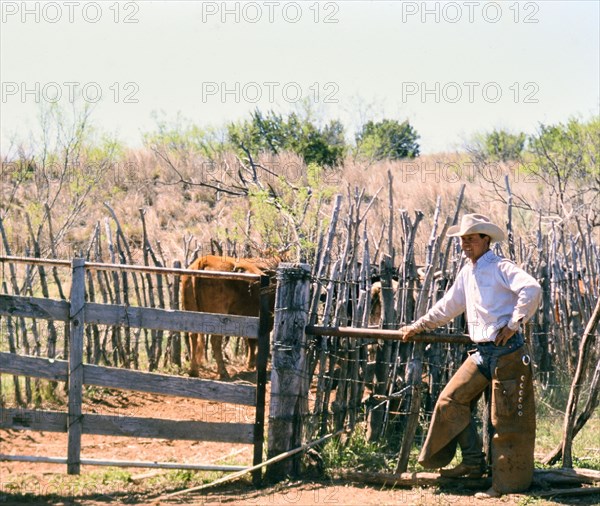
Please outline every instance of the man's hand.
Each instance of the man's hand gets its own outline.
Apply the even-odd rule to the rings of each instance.
[[[498,346],[504,346],[509,339],[514,335],[516,331],[510,329],[508,326],[504,326],[498,333],[495,339],[495,345]]]
[[[412,325],[407,325],[409,326],[404,326],[399,329],[399,330],[402,334],[401,338],[402,342],[408,342],[412,336],[413,336],[419,333],[420,331],[416,326]]]

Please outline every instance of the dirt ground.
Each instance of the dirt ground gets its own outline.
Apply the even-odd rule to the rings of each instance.
[[[483,501],[474,498],[472,490],[427,488],[395,489],[308,476],[302,481],[288,482],[258,489],[253,486],[247,478],[198,492],[170,498],[165,496],[176,491],[217,479],[217,474],[198,474],[182,471],[82,466],[81,476],[67,476],[65,464],[0,462],[0,504],[79,505],[133,504],[138,505],[177,504],[210,505],[214,504],[285,505],[421,505],[428,504],[449,505],[480,504],[491,505],[560,504],[598,504],[600,497],[565,498],[559,502],[546,501],[526,495],[509,495],[496,500]],[[252,447],[248,445],[82,435],[82,458],[240,465],[252,465]],[[170,419],[253,423],[254,408],[179,398],[98,389],[89,391],[83,412],[118,416],[122,415]],[[62,433],[2,430],[0,434],[0,454],[66,457],[67,435]]]

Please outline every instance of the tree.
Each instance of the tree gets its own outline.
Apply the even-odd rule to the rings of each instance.
[[[408,120],[401,123],[395,120],[385,119],[379,122],[368,121],[356,136],[356,143],[358,155],[374,160],[412,158],[419,156],[420,147],[417,142],[419,136],[414,128],[409,124]]]
[[[309,118],[301,118],[297,113],[291,113],[285,118],[280,114],[270,111],[265,114],[258,109],[253,112],[250,120],[229,124],[228,133],[229,142],[237,149],[247,150],[251,155],[255,156],[262,152],[277,154],[285,150],[293,152],[302,157],[306,164],[316,163],[321,166],[333,167],[340,164],[346,151],[343,125],[337,120],[332,121],[320,130]]]
[[[524,134],[515,135],[504,132],[495,132],[477,137],[475,144],[468,148],[478,172],[482,177],[488,188],[499,200],[506,201],[506,187],[503,179],[498,177],[498,168],[506,170],[506,175],[515,174],[522,180],[528,183],[536,183],[539,187],[540,202],[534,202],[524,195],[515,192],[513,204],[517,207],[558,216],[564,219],[573,216],[585,216],[592,226],[600,226],[600,216],[598,212],[600,197],[600,117],[594,117],[586,122],[573,118],[566,122],[552,125],[540,124],[536,132],[523,139]]]
[[[585,123],[573,118],[565,124],[560,123],[556,125],[540,125],[538,132],[530,137],[529,142],[532,160],[528,167],[531,172],[546,184],[550,195],[557,198],[556,208],[560,209],[568,202],[579,207],[583,204],[594,204],[596,210],[600,199],[600,116]]]
[[[115,167],[123,152],[123,146],[116,140],[95,130],[91,121],[92,107],[88,104],[73,103],[70,107],[64,107],[57,102],[40,106],[39,128],[32,132],[29,141],[20,143],[14,156],[2,160],[2,173],[3,201],[0,207],[0,218],[17,234],[23,234],[23,224],[26,222],[30,237],[39,245],[40,255],[56,254],[57,249],[69,231],[76,227],[90,200],[90,196],[100,192],[101,182],[115,172]],[[46,244],[42,242],[42,233],[47,227],[50,239]]]
[[[226,148],[225,134],[221,129],[208,127],[203,129],[178,113],[174,120],[168,121],[153,111],[153,117],[156,123],[156,130],[144,133],[143,138],[145,146],[154,151],[158,149],[172,153],[176,153],[185,159],[196,156],[201,156],[212,159],[222,155]]]
[[[525,146],[526,138],[526,133],[513,134],[509,132],[500,130],[494,130],[485,136],[485,148],[486,152],[492,160],[506,162],[513,160],[518,160],[521,156]]]

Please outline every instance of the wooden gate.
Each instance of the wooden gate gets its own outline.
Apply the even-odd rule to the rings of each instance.
[[[68,322],[65,332],[69,342],[69,361],[19,355],[0,351],[0,373],[68,382],[68,412],[63,412],[0,407],[0,429],[68,432],[67,457],[35,457],[23,455],[0,455],[0,460],[27,461],[66,464],[68,474],[79,474],[81,465],[107,465],[111,466],[179,468],[203,470],[239,471],[246,467],[81,459],[81,438],[86,434],[254,444],[253,465],[259,464],[262,460],[264,434],[266,370],[269,343],[267,288],[270,277],[247,274],[210,272],[193,270],[92,263],[79,259],[68,261],[10,257],[0,257],[0,262],[35,264],[72,267],[70,301],[0,294],[0,315]],[[91,323],[160,330],[241,336],[258,339],[257,385],[238,385],[216,381],[174,376],[87,364],[83,362],[84,326]],[[235,279],[261,283],[260,317],[235,316],[85,302],[85,269],[127,271]],[[82,413],[83,384],[111,388],[214,401],[256,407],[255,423],[204,422],[103,415]],[[260,480],[260,470],[253,475],[255,481]]]

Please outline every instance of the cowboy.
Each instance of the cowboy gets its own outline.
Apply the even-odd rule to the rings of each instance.
[[[498,497],[505,493],[523,491],[530,486],[533,474],[533,454],[535,438],[535,410],[530,359],[524,350],[524,340],[520,329],[533,315],[540,303],[541,289],[536,280],[509,260],[495,255],[490,249],[490,243],[505,239],[504,231],[482,214],[468,214],[463,216],[461,224],[448,228],[448,236],[460,238],[462,250],[467,260],[450,289],[426,314],[411,325],[402,327],[403,341],[408,341],[415,334],[441,326],[465,312],[470,337],[476,347],[442,391],[435,406],[427,437],[418,460],[423,467],[432,469],[443,468],[454,458],[457,445],[461,447],[462,461],[456,468],[440,470],[441,477],[480,477],[486,472],[485,457],[473,414],[479,398],[488,385],[492,382],[492,410],[491,417],[494,434],[492,441],[492,486],[488,491],[476,494],[478,498]]]

